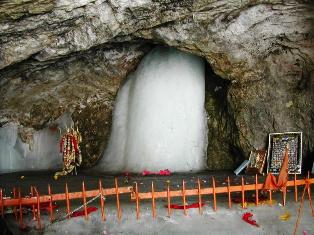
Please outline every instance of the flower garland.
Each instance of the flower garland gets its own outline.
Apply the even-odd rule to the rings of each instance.
[[[81,135],[77,128],[75,131],[72,127],[71,129],[67,129],[67,131],[61,138],[59,143],[60,153],[62,154],[63,158],[63,165],[64,163],[63,170],[60,172],[56,172],[54,176],[55,180],[56,179],[60,176],[66,175],[72,172],[77,167],[75,166],[80,166],[80,165],[82,161],[82,157],[80,149],[79,144],[82,140],[82,139]]]

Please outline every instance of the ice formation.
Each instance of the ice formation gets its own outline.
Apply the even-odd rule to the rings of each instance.
[[[204,169],[207,143],[207,136],[206,113],[204,108],[205,88],[205,66],[202,58],[179,51],[175,49],[158,47],[145,56],[134,73],[130,75],[118,93],[113,118],[113,127],[108,146],[100,163],[97,168],[103,171],[123,171],[140,172],[144,170],[158,171],[162,169],[167,169],[177,172],[195,171]]]
[[[33,134],[33,140],[31,145],[23,142],[22,141],[18,134],[18,126],[14,123],[9,123],[0,128],[0,173],[5,173],[18,171],[35,170],[42,170],[63,168],[62,158],[59,153],[59,142],[60,134],[58,130],[54,130],[47,128],[37,131]],[[54,123],[64,130],[66,126],[71,126],[73,123],[69,114],[65,114],[57,120]]]

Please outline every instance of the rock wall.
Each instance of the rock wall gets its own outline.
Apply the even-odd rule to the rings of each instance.
[[[254,148],[265,148],[268,132],[302,131],[304,138],[304,153],[310,156],[314,150],[313,132],[314,124],[314,65],[314,6],[312,1],[248,1],[164,0],[160,1],[148,0],[123,1],[119,0],[60,0],[54,1],[38,0],[7,2],[0,2],[0,121],[1,125],[13,121],[19,121],[22,133],[24,128],[41,129],[66,111],[72,112],[72,118],[78,123],[86,141],[83,145],[87,165],[94,163],[104,148],[110,128],[111,112],[116,92],[121,82],[154,43],[168,45],[206,58],[214,72],[221,78],[229,81],[223,102],[227,109],[219,109],[220,103],[209,94],[206,106],[213,121],[209,125],[214,127],[217,120],[230,126],[223,138],[216,134],[210,137],[232,148],[232,152],[245,156]],[[232,168],[240,160],[233,159],[220,167],[220,159],[225,159],[231,148],[220,149],[216,147],[209,148],[208,156],[218,156],[216,161],[209,163],[210,169]],[[215,105],[209,105],[210,99]],[[226,138],[232,134],[232,138]]]

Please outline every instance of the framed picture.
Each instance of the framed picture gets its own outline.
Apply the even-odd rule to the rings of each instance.
[[[288,154],[289,158],[288,163],[288,174],[301,174],[302,154],[302,132],[288,132],[284,133],[269,133],[269,140],[267,160],[267,173],[279,174],[284,156],[286,148],[288,148]]]
[[[262,174],[263,172],[266,160],[267,151],[265,150],[254,150],[250,152],[249,163],[246,169],[246,174]]]

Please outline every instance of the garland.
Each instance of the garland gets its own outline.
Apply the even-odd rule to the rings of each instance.
[[[79,144],[82,140],[82,139],[81,135],[77,128],[75,131],[72,127],[71,129],[67,129],[67,131],[61,138],[59,142],[60,153],[62,154],[63,158],[63,165],[64,163],[63,170],[60,172],[56,172],[54,177],[56,180],[59,176],[66,175],[72,172],[77,167],[75,166],[80,166],[81,162],[82,162],[82,158],[80,149]]]

